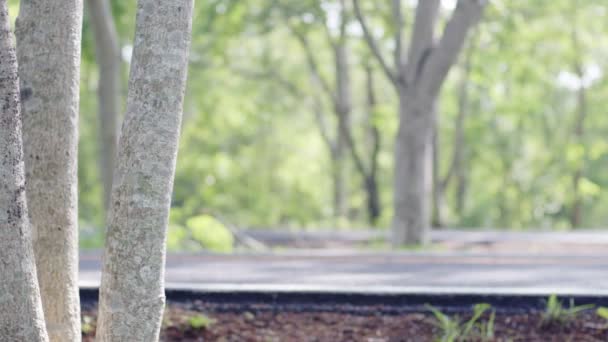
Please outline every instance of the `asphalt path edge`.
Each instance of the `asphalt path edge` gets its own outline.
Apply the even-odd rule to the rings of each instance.
[[[497,312],[510,312],[537,311],[545,308],[549,292],[540,291],[532,292],[520,289],[493,291],[489,289],[471,289],[451,291],[445,288],[419,289],[377,288],[364,291],[353,289],[339,289],[317,288],[242,286],[234,285],[196,286],[185,284],[168,284],[165,292],[168,303],[179,303],[191,308],[241,312],[248,311],[330,312],[337,312],[368,315],[373,314],[397,314],[411,312],[426,312],[429,305],[439,308],[447,312],[458,312],[470,310],[473,305],[481,303],[489,303]],[[592,304],[596,307],[608,306],[608,293],[600,292],[592,294],[563,289],[555,293],[566,307],[572,302],[576,305]],[[99,293],[98,287],[85,285],[80,287],[80,295],[83,306],[94,307],[98,299]]]

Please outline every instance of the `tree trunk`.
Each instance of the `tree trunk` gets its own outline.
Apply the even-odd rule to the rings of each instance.
[[[367,196],[367,207],[370,224],[374,225],[380,216],[381,214],[381,205],[379,195],[379,191],[376,177],[372,176],[365,179],[365,184]]]
[[[440,0],[417,1],[407,60],[406,64],[403,59],[402,42],[403,25],[402,4],[400,0],[394,0],[392,8],[395,31],[394,40],[395,44],[394,65],[392,69],[384,58],[377,42],[365,21],[358,0],[353,0],[353,8],[362,29],[365,40],[388,78],[394,86],[399,98],[399,125],[395,148],[394,179],[394,212],[392,245],[397,246],[404,244],[425,243],[430,224],[430,198],[432,183],[432,151],[431,147],[433,106],[437,99],[443,83],[451,67],[456,61],[470,28],[475,25],[480,18],[487,0],[458,0],[456,7],[445,25],[442,37],[435,41],[435,27],[439,16]]]
[[[436,111],[433,116],[432,127],[432,140],[431,144],[432,152],[432,187],[433,191],[432,198],[432,202],[433,206],[432,211],[432,226],[438,228],[444,227],[446,213],[445,192],[447,184],[440,176],[440,158],[441,148],[439,138],[439,129],[438,114]]]
[[[366,80],[366,86],[367,106],[366,110],[369,142],[370,147],[369,152],[369,172],[362,172],[365,179],[368,207],[368,215],[370,224],[375,225],[381,214],[382,210],[378,185],[378,158],[381,143],[380,138],[380,133],[377,127],[375,117],[376,97],[374,83],[373,71],[368,61],[365,66]],[[361,171],[365,171],[364,167],[360,167]]]
[[[10,30],[7,1],[0,0],[0,166],[0,227],[2,238],[0,242],[0,310],[0,336],[3,341],[48,341],[37,278],[30,228],[28,224],[25,188],[25,179],[22,146],[18,69],[14,41]]]
[[[462,217],[462,212],[464,208],[464,200],[467,184],[465,165],[465,154],[467,148],[465,138],[465,130],[464,123],[468,113],[468,89],[469,85],[468,76],[470,72],[470,63],[467,57],[467,66],[464,72],[466,73],[460,86],[458,113],[455,126],[455,130],[453,159],[452,168],[453,166],[453,172],[456,182],[456,204],[455,206],[458,217]]]
[[[460,225],[462,225],[462,221],[463,213],[465,209],[466,200],[466,196],[469,182],[468,177],[468,171],[465,167],[461,167],[456,169],[456,188],[455,209],[459,216]]]
[[[77,158],[81,34],[82,20],[82,0],[53,1],[49,0],[21,1],[16,27],[23,116],[23,142],[27,187],[26,191],[32,228],[37,270],[48,333],[51,341],[76,341],[81,339],[78,276]]]
[[[101,342],[108,341],[158,341],[165,300],[164,285],[165,242],[177,152],[188,61],[188,52],[191,32],[193,0],[139,0],[133,56],[130,75],[126,114],[122,127],[111,198],[100,292],[97,340]]]
[[[345,38],[343,37],[335,44],[334,51],[335,70],[336,80],[336,93],[335,106],[334,110],[337,117],[337,131],[336,152],[337,158],[336,162],[337,168],[337,172],[340,177],[335,180],[339,181],[340,187],[338,207],[339,211],[337,213],[339,218],[346,218],[348,209],[348,166],[346,156],[347,149],[349,148],[347,137],[350,131],[350,120],[352,105],[350,85],[350,76],[348,62],[348,53]]]
[[[580,228],[582,221],[582,215],[583,205],[580,190],[580,183],[584,176],[585,159],[587,158],[584,142],[585,126],[585,122],[587,115],[587,102],[586,85],[584,84],[585,74],[581,54],[582,48],[579,40],[578,27],[578,12],[576,6],[574,6],[572,12],[571,40],[575,54],[573,63],[574,71],[581,83],[577,93],[577,109],[574,131],[574,135],[575,143],[580,145],[583,150],[583,155],[576,168],[573,175],[573,197],[570,215],[570,223],[572,228]]]
[[[111,10],[109,0],[88,0],[90,18],[95,38],[95,50],[99,73],[98,89],[98,103],[100,158],[100,167],[103,186],[103,203],[107,213],[111,190],[117,141],[120,106],[120,74],[121,60],[119,43]]]
[[[336,141],[334,152],[332,154],[332,170],[333,192],[333,211],[334,224],[341,225],[346,217],[347,211],[347,196],[346,173],[346,161],[345,150],[346,146],[340,140],[340,136]]]
[[[583,177],[584,165],[584,159],[579,164],[573,174],[573,198],[570,216],[570,223],[572,228],[580,228],[582,221],[582,200],[580,192],[580,182]],[[584,147],[584,126],[587,113],[586,89],[585,86],[581,86],[577,92],[577,110],[576,125],[574,133],[576,143]],[[582,80],[584,76],[582,70],[582,68],[578,67],[578,77]]]
[[[399,95],[400,122],[395,147],[395,162],[394,177],[395,181],[393,231],[392,243],[396,246],[407,244],[418,244],[427,242],[430,225],[430,214],[432,179],[432,152],[431,148],[433,100],[425,103],[410,90],[401,89]]]

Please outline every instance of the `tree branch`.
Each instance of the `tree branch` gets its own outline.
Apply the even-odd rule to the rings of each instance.
[[[457,60],[459,53],[463,46],[469,29],[477,23],[480,19],[487,0],[459,0],[456,8],[450,19],[446,25],[442,36],[437,46],[430,54],[426,63],[422,66],[421,83],[422,90],[432,97],[436,96],[450,68]]]
[[[392,8],[395,28],[395,34],[394,38],[395,42],[394,59],[394,64],[397,70],[402,70],[403,61],[403,56],[402,37],[404,22],[403,18],[401,0],[393,0],[392,4],[394,4]]]
[[[229,67],[232,71],[244,77],[251,79],[274,80],[281,84],[286,91],[295,97],[301,97],[306,95],[300,88],[296,83],[284,77],[274,69],[266,70],[262,71],[256,70],[251,70],[242,68],[234,67]]]
[[[320,96],[316,90],[312,95],[313,106],[313,110],[317,124],[319,127],[320,135],[330,151],[331,154],[334,155],[336,150],[336,144],[330,135],[327,123],[325,120],[325,115],[323,109],[323,105],[320,99]],[[312,77],[313,88],[317,89],[316,83],[320,82],[313,73]]]
[[[308,65],[312,72],[318,80],[319,83],[325,92],[329,95],[335,105],[336,102],[336,95],[330,85],[328,81],[323,77],[321,73],[317,62],[313,53],[313,51],[308,40],[304,34],[293,27],[289,24],[289,29],[294,35],[296,37],[305,53]]]
[[[395,71],[391,69],[384,58],[376,41],[368,27],[364,17],[360,9],[359,0],[353,0],[355,14],[359,22],[364,34],[365,39],[367,44],[379,63],[382,69],[387,77],[396,87],[399,83],[399,70]]]
[[[352,156],[356,167],[365,179],[368,178],[369,172],[368,172],[364,162],[357,150],[351,130],[343,124],[339,126],[346,139],[347,143]]]
[[[408,55],[408,64],[406,68],[406,83],[411,84],[418,78],[423,60],[433,46],[434,40],[434,30],[436,25],[436,21],[439,13],[440,0],[424,0],[418,2],[415,15],[414,23]]]

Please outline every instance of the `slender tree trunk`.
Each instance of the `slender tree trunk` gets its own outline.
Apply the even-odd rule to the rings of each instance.
[[[347,211],[347,195],[346,170],[345,145],[340,140],[339,136],[335,145],[335,149],[332,154],[332,170],[333,192],[333,213],[335,224],[340,225],[346,217]]]
[[[126,114],[122,127],[111,199],[99,302],[100,309],[97,334],[97,341],[158,341],[165,299],[164,284],[165,243],[182,113],[192,21],[193,0],[139,0],[133,56],[130,75]]]
[[[580,191],[580,182],[583,177],[584,161],[581,161],[574,172],[573,177],[573,198],[570,216],[570,223],[572,228],[580,228],[582,221],[582,201]],[[575,132],[575,141],[583,147],[584,129],[584,125],[587,114],[586,91],[585,87],[581,86],[577,92],[577,114]],[[577,68],[580,70],[578,78],[583,79],[584,76],[581,68]]]
[[[78,276],[77,158],[81,34],[82,20],[82,0],[30,0],[21,2],[16,28],[23,115],[23,138],[28,204],[31,223],[38,276],[47,328],[51,341],[76,341],[81,339]]]
[[[367,208],[369,220],[370,224],[374,225],[377,221],[381,214],[381,204],[379,194],[379,190],[377,182],[377,178],[375,176],[371,176],[365,179],[365,187],[367,195]]]
[[[578,13],[575,5],[572,11],[573,14],[571,32],[571,41],[575,52],[574,67],[574,71],[581,83],[577,93],[577,110],[574,131],[574,135],[575,143],[580,145],[583,149],[583,155],[576,168],[573,175],[573,197],[570,215],[570,223],[572,228],[577,228],[581,226],[583,205],[580,190],[580,183],[584,176],[584,171],[586,152],[584,144],[585,122],[587,115],[587,101],[586,86],[584,83],[585,74],[580,54],[582,49],[578,35]]]
[[[393,236],[392,241],[394,245],[426,243],[430,226],[430,214],[432,179],[432,151],[431,146],[433,101],[425,103],[410,90],[401,90],[399,95],[400,123],[395,148],[395,167],[394,174],[395,182],[394,201]]]
[[[458,112],[455,125],[452,168],[450,175],[454,175],[456,181],[455,198],[455,207],[458,217],[462,217],[462,213],[464,209],[464,202],[468,183],[466,165],[467,145],[465,137],[465,121],[469,113],[469,95],[470,81],[473,59],[473,54],[476,48],[476,42],[477,34],[475,33],[467,46],[464,61],[462,77],[459,88],[458,101]]]
[[[445,196],[445,192],[447,184],[444,179],[441,178],[440,171],[440,158],[441,148],[439,138],[439,121],[438,123],[439,114],[436,110],[433,115],[432,128],[432,173],[433,181],[432,190],[433,188],[432,201],[433,205],[432,212],[432,226],[438,228],[443,227],[445,223],[446,209]]]
[[[98,103],[100,158],[100,167],[103,184],[103,202],[107,213],[111,190],[117,141],[120,106],[120,77],[121,59],[118,39],[109,0],[88,0],[89,14],[95,38],[95,50],[97,62],[99,69],[98,94]]]
[[[465,211],[466,198],[468,187],[469,182],[468,175],[468,169],[462,166],[456,169],[456,183],[455,206],[456,212],[458,213],[461,224],[462,224],[462,220],[464,209]]]
[[[371,67],[368,62],[365,67],[366,74],[367,116],[369,143],[371,147],[369,153],[369,172],[361,172],[365,180],[368,208],[368,215],[370,224],[375,225],[382,212],[382,205],[380,199],[378,184],[378,157],[380,150],[380,134],[375,121],[376,94],[375,94],[373,72]],[[365,171],[363,167],[360,171]]]
[[[470,72],[470,62],[467,61],[465,71],[466,73],[460,86],[460,93],[459,98],[458,113],[455,126],[454,148],[453,159],[453,172],[456,182],[456,204],[455,206],[458,217],[462,217],[462,212],[464,208],[464,200],[467,184],[465,165],[465,156],[467,148],[465,138],[465,132],[464,123],[468,113],[468,89],[469,85],[468,76]]]
[[[337,138],[336,145],[337,165],[339,178],[336,179],[340,185],[338,201],[338,217],[346,218],[348,209],[348,166],[347,159],[348,139],[347,135],[351,129],[350,125],[352,105],[350,82],[350,75],[348,61],[348,53],[345,39],[342,38],[335,44],[334,51],[336,86],[335,112],[337,117]]]
[[[30,228],[28,224],[25,190],[25,182],[21,130],[20,98],[17,60],[14,41],[10,30],[7,1],[0,0],[0,166],[0,227],[2,239],[0,239],[0,298],[0,336],[3,341],[48,341],[37,278]]]

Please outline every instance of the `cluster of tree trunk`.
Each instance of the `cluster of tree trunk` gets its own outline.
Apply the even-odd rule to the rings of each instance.
[[[83,5],[82,0],[34,0],[22,2],[16,26],[17,50],[10,29],[7,0],[0,0],[0,185],[0,227],[3,237],[0,241],[0,287],[0,334],[3,340],[20,341],[79,341],[81,335],[78,287],[77,162],[80,51]],[[106,203],[109,208],[106,248],[104,255],[97,340],[102,341],[157,341],[164,305],[163,281],[165,240],[181,119],[190,41],[193,0],[138,0],[136,32],[125,119],[119,147],[115,147],[118,107],[119,51],[108,2],[103,0],[90,0],[92,17],[99,44],[97,52],[100,67],[100,119],[105,145],[103,159]],[[106,188],[113,182],[111,196]]]

